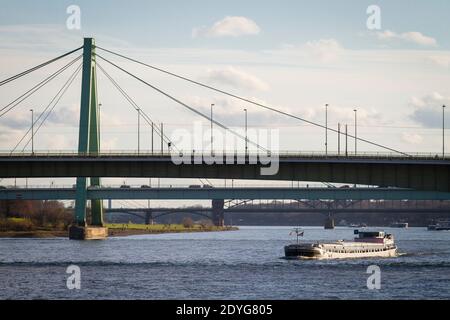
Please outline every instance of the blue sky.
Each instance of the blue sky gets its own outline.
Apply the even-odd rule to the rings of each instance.
[[[100,1],[1,1],[0,24],[64,24],[67,17],[63,14],[68,5],[77,4],[82,8],[83,33],[92,35],[103,34],[123,39],[137,46],[172,47],[186,46],[231,47],[269,49],[284,43],[299,43],[320,38],[335,38],[348,48],[363,49],[375,47],[372,42],[358,36],[358,32],[365,32],[366,8],[373,3],[381,6],[383,28],[400,32],[418,30],[425,34],[430,34],[439,40],[440,48],[448,48],[450,44],[448,13],[450,9],[450,3],[445,0],[422,1],[418,0],[370,1],[353,0],[341,1],[301,1],[297,0],[285,1],[262,1],[252,0],[240,1],[232,0],[224,2],[203,0],[185,1],[112,1],[105,2]],[[244,16],[256,21],[262,30],[261,35],[253,38],[211,41],[192,40],[191,31],[194,26],[210,25],[225,16]]]
[[[450,103],[450,2],[444,0],[422,1],[234,1],[22,1],[0,0],[0,80],[81,45],[83,36],[94,36],[98,44],[136,58],[290,112],[316,122],[324,123],[324,103],[330,104],[329,122],[334,128],[339,123],[353,126],[353,108],[358,108],[359,132],[362,137],[408,152],[441,152],[441,105]],[[216,104],[215,114],[218,120],[232,127],[243,127],[243,107],[249,108],[249,126],[279,129],[281,150],[324,151],[323,130],[274,115],[204,90],[198,89],[120,60],[113,60],[207,114],[211,102]],[[102,105],[102,147],[108,150],[135,150],[136,114],[121,98],[99,71],[99,93]],[[77,143],[77,125],[79,109],[79,78],[37,135],[37,148],[44,150],[75,150]],[[120,82],[156,122],[164,122],[169,135],[179,128],[192,129],[196,116],[140,85],[133,80],[105,65],[113,77]],[[0,150],[10,150],[29,127],[29,108],[33,105],[38,113],[57,89],[56,84],[45,89],[43,95],[37,95],[0,120]],[[5,105],[43,77],[49,70],[41,70],[15,85],[0,88],[0,105]],[[368,5],[378,5],[381,10],[381,30],[369,30],[366,26]],[[67,30],[68,5],[78,5],[81,10],[81,30]],[[149,146],[149,128],[143,127],[143,144]],[[330,136],[329,148],[337,149],[335,136]],[[368,145],[361,145],[359,150],[380,151]],[[446,147],[450,151],[450,137]],[[201,124],[208,128],[207,120]]]

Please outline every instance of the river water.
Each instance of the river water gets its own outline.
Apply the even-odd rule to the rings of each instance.
[[[412,299],[450,299],[450,232],[428,231],[424,228],[395,229],[385,228],[386,232],[394,233],[401,254],[398,258],[319,261],[291,261],[282,259],[284,246],[295,240],[289,236],[290,227],[241,227],[239,231],[204,233],[148,235],[112,238],[102,241],[71,241],[67,239],[0,239],[0,299]],[[326,230],[306,226],[303,241],[353,239],[353,228],[339,228],[335,230]],[[379,265],[381,272],[381,290],[371,290],[367,289],[367,268],[371,265]],[[66,283],[69,276],[66,272],[68,266],[73,264],[81,267],[80,290],[68,290]]]

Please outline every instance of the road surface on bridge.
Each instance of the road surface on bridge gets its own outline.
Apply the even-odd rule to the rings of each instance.
[[[90,187],[87,191],[87,199],[102,199],[153,200],[203,200],[226,199],[251,199],[274,200],[342,200],[450,200],[450,193],[430,191],[423,191],[389,188],[278,188],[256,187],[233,188],[114,188]],[[7,188],[0,190],[0,200],[11,200],[15,199],[32,200],[66,200],[75,199],[76,193],[76,188],[37,188],[33,189]]]

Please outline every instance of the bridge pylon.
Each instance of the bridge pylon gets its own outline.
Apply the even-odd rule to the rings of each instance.
[[[324,225],[324,229],[330,230],[335,229],[335,224],[334,217],[332,212],[329,212],[329,213],[325,219]]]
[[[78,151],[79,155],[95,155],[99,153],[100,149],[100,134],[99,111],[97,88],[96,66],[95,55],[95,42],[93,38],[84,38],[83,55],[82,80],[81,95]],[[107,237],[107,229],[103,227],[103,207],[102,200],[91,200],[91,226],[87,225],[86,213],[87,191],[88,186],[86,177],[78,177],[76,185],[75,218],[75,223],[69,230],[69,238],[78,240],[95,239],[99,239]],[[90,178],[90,186],[100,186],[100,177]]]
[[[212,200],[212,221],[215,227],[216,226],[222,227],[225,225],[224,220],[224,200],[222,199],[216,199]]]
[[[152,225],[154,224],[154,220],[153,213],[152,209],[148,209],[145,213],[145,224],[148,225]]]

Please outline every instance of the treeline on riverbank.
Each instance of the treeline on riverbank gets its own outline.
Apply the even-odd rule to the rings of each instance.
[[[74,218],[71,211],[64,207],[63,203],[58,201],[18,200],[0,200],[0,231],[32,231],[41,229],[62,230],[66,230]]]

